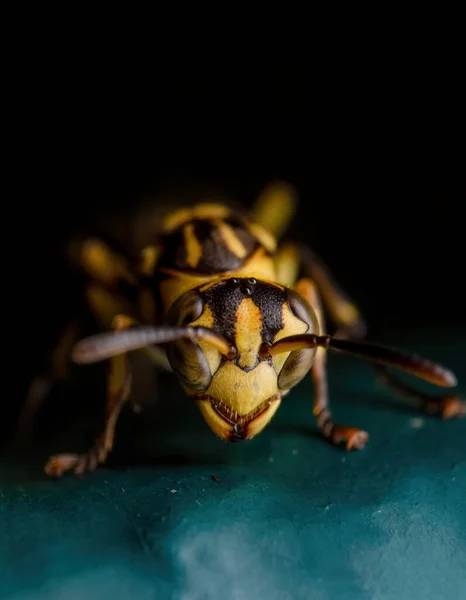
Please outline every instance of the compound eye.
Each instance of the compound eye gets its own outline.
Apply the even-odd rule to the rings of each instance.
[[[185,386],[195,391],[202,391],[208,388],[213,377],[206,357],[198,342],[190,340],[178,340],[167,345],[167,357],[174,372]],[[173,326],[180,327],[188,325],[200,317],[204,308],[204,302],[197,291],[188,291],[178,298],[167,313],[167,323]]]
[[[319,325],[316,314],[310,305],[296,292],[288,288],[287,292],[288,296],[288,303],[291,311],[296,317],[308,325],[307,333],[312,333],[319,334]]]
[[[305,349],[291,352],[283,365],[278,377],[278,382],[279,388],[284,390],[292,388],[304,378],[311,368],[315,358],[316,353],[316,349]],[[308,325],[307,333],[312,333],[319,334],[319,325],[317,317],[311,306],[297,293],[293,290],[288,290],[288,302],[291,312],[299,319]]]
[[[184,326],[188,325],[199,318],[203,311],[204,303],[198,292],[194,291],[189,291],[179,297],[172,305],[167,314],[167,324],[175,326]]]
[[[211,382],[212,376],[207,359],[203,351],[197,342],[189,340],[181,340],[170,343],[167,348],[167,357],[174,372],[180,379],[183,384],[191,389],[199,392],[208,388]]]

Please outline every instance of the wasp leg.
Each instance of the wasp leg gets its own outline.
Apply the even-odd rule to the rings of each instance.
[[[72,260],[78,266],[94,281],[110,287],[123,281],[132,285],[137,284],[137,279],[134,274],[134,270],[129,260],[124,256],[114,251],[103,241],[98,238],[86,238],[84,239],[76,240],[71,243],[69,252]]]
[[[298,280],[301,269],[300,257],[297,247],[291,243],[286,243],[281,245],[277,251],[275,260],[276,276],[278,282],[287,287],[293,287]]]
[[[80,320],[76,319],[66,326],[51,354],[50,358],[46,367],[42,372],[33,378],[28,388],[24,402],[17,421],[15,437],[16,442],[24,442],[31,433],[34,418],[41,405],[50,393],[54,386],[60,381],[65,380],[68,375],[69,369],[69,359],[71,348],[78,338],[80,329]]]
[[[133,382],[132,387],[134,392],[131,396],[130,401],[133,411],[139,413],[144,409],[153,404],[154,392],[157,388],[158,371],[173,372],[166,355],[165,351],[158,346],[148,346],[130,353],[130,362],[131,370],[133,374]],[[131,311],[132,307],[110,291],[96,284],[91,284],[87,290],[87,301],[103,330],[109,330],[117,314],[127,314]],[[145,322],[154,322],[148,318],[152,316],[156,323],[155,307],[149,290],[141,289],[139,311],[143,316]],[[135,326],[140,324],[138,320],[132,318],[131,323]],[[143,297],[142,292],[148,292]]]
[[[45,467],[46,474],[50,476],[59,477],[69,470],[73,470],[76,475],[93,470],[100,464],[105,462],[109,453],[113,448],[115,429],[119,415],[123,406],[129,397],[131,389],[131,373],[128,358],[125,353],[114,357],[110,360],[108,377],[106,418],[104,430],[97,438],[91,450],[82,454],[75,454],[63,453],[51,457]],[[121,315],[117,315],[114,319],[112,329],[117,330],[127,329],[135,324],[132,318]]]
[[[356,427],[339,425],[334,423],[329,406],[326,358],[326,350],[318,347],[315,360],[311,370],[311,375],[313,380],[315,392],[313,407],[313,412],[316,417],[318,427],[322,432],[335,446],[345,441],[347,450],[356,449],[362,449],[368,441],[369,437],[367,432]],[[315,284],[311,280],[303,278],[293,288],[306,299],[313,308],[318,318],[321,331],[326,330],[321,301]]]
[[[71,348],[79,336],[81,319],[75,319],[67,326],[56,344],[48,363],[42,372],[33,377],[26,394],[22,409],[18,418],[15,435],[15,442],[24,442],[30,433],[34,417],[40,407],[57,383],[67,378],[69,371],[69,358]],[[112,250],[102,241],[97,238],[87,238],[76,240],[70,245],[69,252],[71,259],[96,283],[88,285],[91,290],[87,299],[94,294],[92,288],[105,287],[110,288],[115,287],[122,282],[134,286],[137,280],[133,274],[128,260]],[[116,310],[114,301],[110,311],[106,308],[102,313],[99,301],[96,310],[91,299],[90,307],[95,316],[105,319],[105,328],[108,328],[114,315],[127,310],[125,305]],[[143,264],[147,264],[146,252],[143,257]]]
[[[87,286],[86,295],[88,304],[96,318],[101,329],[108,330],[112,325],[116,316],[124,314],[129,315],[133,310],[133,306],[128,302],[114,293],[97,284],[94,283]],[[147,355],[156,367],[171,372],[172,370],[164,351],[160,348],[156,346],[148,346],[140,351]],[[134,326],[140,324],[136,318],[131,317],[131,321]],[[148,302],[152,299],[149,296],[145,296]],[[154,313],[154,308],[150,305],[150,310]],[[148,310],[148,306],[142,308]]]
[[[466,415],[466,402],[456,395],[452,395],[436,396],[422,393],[404,383],[401,379],[392,374],[384,366],[374,366],[379,382],[396,392],[400,396],[409,402],[415,407],[428,414],[440,416],[446,420]]]
[[[310,278],[316,285],[328,313],[339,329],[335,336],[342,337],[362,338],[366,332],[366,324],[358,308],[345,291],[335,281],[329,269],[320,257],[307,246],[288,242],[281,247],[277,253],[276,265],[278,278],[281,283],[291,287],[299,277]]]
[[[366,328],[365,322],[356,306],[342,289],[335,281],[327,266],[313,251],[306,247],[290,244],[283,246],[279,254],[278,266],[283,277],[294,276],[300,269],[295,265],[300,264],[304,270],[315,282],[328,311],[339,328],[334,337],[353,338],[361,339],[365,336]],[[374,368],[380,382],[395,391],[399,396],[427,413],[439,415],[445,419],[462,416],[466,413],[466,403],[459,397],[454,395],[434,396],[421,393],[411,386],[407,385],[394,375],[384,366],[375,365]]]
[[[155,382],[156,376],[155,370],[147,369],[147,361],[141,361],[142,355],[159,370],[171,372],[171,367],[164,351],[159,346],[150,346],[131,353],[131,370],[136,369],[138,382],[148,382],[147,388],[143,385],[136,384],[136,393],[131,396],[130,403],[134,411],[139,413],[152,402],[151,390],[156,388]],[[97,283],[90,283],[86,290],[87,303],[97,320],[99,327],[103,330],[111,329],[115,318],[118,315],[131,313],[133,307],[125,300]],[[132,317],[130,322],[134,325],[139,325],[138,321]],[[151,302],[149,294],[146,301]],[[144,373],[144,381],[141,380]]]

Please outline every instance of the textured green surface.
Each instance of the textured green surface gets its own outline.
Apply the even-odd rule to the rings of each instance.
[[[219,597],[223,600],[252,599],[426,599],[459,600],[466,597],[466,420],[442,423],[434,418],[423,418],[400,404],[392,395],[376,386],[370,368],[361,362],[338,356],[332,358],[330,388],[335,416],[339,421],[368,429],[372,439],[365,450],[348,454],[317,437],[310,408],[311,382],[303,382],[281,407],[272,425],[253,441],[229,446],[212,436],[194,407],[188,406],[177,387],[165,390],[170,405],[125,421],[110,466],[86,477],[49,481],[39,474],[26,476],[11,465],[3,467],[0,497],[0,597],[22,599],[160,599],[207,600]],[[462,383],[466,378],[464,359],[466,345],[453,340],[441,341],[435,349],[419,340],[399,342],[428,354],[454,367]],[[180,405],[187,408],[181,423],[176,423]],[[128,454],[134,464],[120,465]]]

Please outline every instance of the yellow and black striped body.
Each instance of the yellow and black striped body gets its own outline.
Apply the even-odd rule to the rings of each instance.
[[[189,395],[196,396],[205,419],[217,435],[227,440],[246,439],[255,436],[269,421],[277,409],[283,396],[308,372],[315,354],[314,350],[280,354],[267,361],[260,360],[259,351],[263,343],[271,344],[285,336],[308,332],[316,333],[319,328],[315,316],[296,294],[277,282],[275,258],[276,242],[266,230],[225,206],[201,204],[191,209],[178,211],[166,219],[160,235],[150,280],[153,293],[157,297],[161,322],[176,326],[186,325],[208,327],[225,337],[238,350],[235,360],[225,360],[218,350],[207,343],[185,340],[167,345],[167,354],[171,364]]]
[[[179,210],[166,218],[157,241],[157,258],[154,266],[152,288],[155,293],[159,295],[162,311],[165,315],[169,308],[182,293],[194,287],[227,277],[243,276],[275,281],[274,253],[276,249],[276,242],[268,232],[245,216],[232,210],[225,206],[216,204],[200,204],[192,208]]]
[[[277,240],[285,230],[293,207],[293,192],[287,185],[279,184],[270,187],[261,194],[252,211],[246,215],[219,204],[202,204],[173,212],[153,231],[150,218],[145,224],[145,234],[137,233],[132,247],[140,248],[152,231],[154,236],[138,258],[131,252],[124,256],[100,239],[85,239],[72,244],[70,254],[91,280],[86,288],[87,303],[105,332],[80,341],[72,348],[74,362],[86,363],[109,359],[105,427],[88,452],[81,454],[64,453],[51,457],[45,468],[48,475],[59,476],[71,468],[78,474],[102,464],[113,447],[116,423],[123,405],[130,399],[131,383],[144,374],[141,368],[137,378],[133,376],[134,363],[127,354],[140,350],[154,365],[173,371],[186,392],[197,404],[206,422],[215,434],[227,441],[251,439],[269,423],[285,395],[310,372],[315,388],[313,411],[319,428],[335,445],[346,441],[347,449],[364,447],[369,435],[359,428],[335,424],[329,408],[326,369],[326,351],[330,349],[351,353],[381,363],[384,377],[389,377],[383,365],[399,367],[438,385],[454,386],[457,380],[452,373],[424,359],[387,349],[325,335],[324,301],[344,337],[364,336],[364,322],[356,307],[334,281],[326,266],[312,251],[292,242],[284,243],[277,250]],[[434,406],[445,418],[466,414],[466,405],[456,396],[435,397],[422,395],[391,377],[387,381],[406,395],[424,403],[429,413]],[[59,345],[57,355],[63,355],[75,333],[71,330]],[[55,361],[54,370],[58,377],[63,369],[60,361]],[[27,401],[37,407],[37,397],[34,393]],[[142,381],[140,387],[145,390],[151,387]]]

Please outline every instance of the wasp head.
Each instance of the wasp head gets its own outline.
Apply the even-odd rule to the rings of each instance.
[[[310,305],[295,292],[280,285],[251,278],[230,278],[197,288],[182,295],[173,306],[168,315],[169,323],[178,326],[190,325],[210,328],[230,342],[237,352],[233,359],[227,358],[205,341],[182,340],[171,343],[168,348],[168,358],[187,393],[195,398],[207,423],[220,438],[231,442],[253,438],[269,423],[284,397],[308,372],[314,360],[316,349],[305,349],[269,356],[261,350],[282,338],[301,333],[319,333],[318,320]]]

